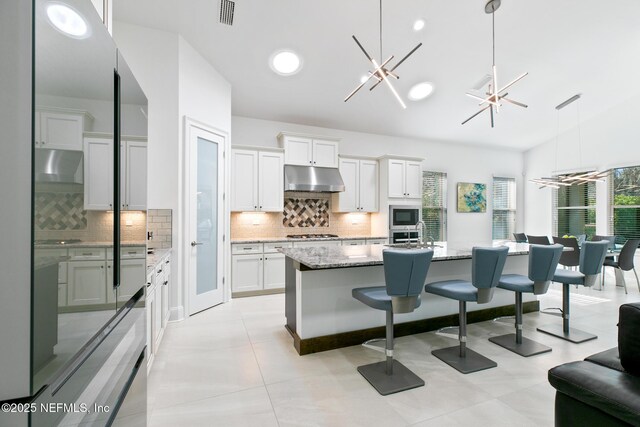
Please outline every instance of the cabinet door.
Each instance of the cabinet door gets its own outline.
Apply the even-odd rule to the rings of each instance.
[[[60,284],[59,282],[58,287],[58,307],[63,307],[67,305],[67,284],[65,283]]]
[[[359,186],[359,160],[353,159],[340,159],[339,164],[339,169],[345,185],[345,191],[341,192],[337,194],[337,200],[338,202],[335,207],[338,212],[355,212],[359,211],[359,199],[360,195]]]
[[[359,202],[360,212],[378,212],[378,179],[378,162],[374,160],[361,160],[359,168]]]
[[[68,305],[79,305],[102,304],[106,302],[106,261],[70,261],[68,264],[68,280],[67,299]]]
[[[284,144],[285,154],[285,164],[309,166],[313,165],[313,143],[311,139],[307,138],[286,136]]]
[[[402,160],[388,160],[388,197],[393,198],[404,198],[406,193],[405,188],[405,174],[406,162]]]
[[[114,148],[112,139],[90,138],[86,138],[84,144],[84,206],[85,210],[113,210],[113,166]]]
[[[259,169],[258,189],[259,199],[258,210],[266,212],[283,212],[284,188],[284,158],[283,154],[274,152],[259,152]]]
[[[146,265],[144,259],[121,259],[120,264],[120,285],[117,291],[117,300],[120,302],[127,302],[146,282]],[[108,302],[115,302],[115,294],[112,289],[113,279],[108,276],[107,281],[107,290]],[[109,267],[110,260],[107,264],[108,273],[112,273]],[[157,283],[158,287],[162,283]]]
[[[42,111],[40,114],[40,143],[41,148],[60,149],[82,151],[83,147],[83,141],[84,121],[82,115],[77,115]]]
[[[342,243],[343,246],[361,246],[366,244],[366,240],[364,239],[360,239],[356,240],[343,240]]]
[[[335,141],[328,141],[315,139],[313,142],[313,166],[324,167],[331,167],[333,168],[338,167],[338,143]]]
[[[165,328],[168,322],[169,316],[169,286],[170,278],[168,273],[165,277],[165,281],[161,284],[162,305],[161,303],[162,321],[161,323],[163,328]]]
[[[263,254],[258,254],[256,255],[238,255],[232,256],[232,288],[233,292],[241,292],[261,290],[263,289]]]
[[[250,150],[232,150],[231,169],[231,199],[230,203],[232,211],[254,211],[258,209],[258,188],[257,184],[258,178],[258,152]]]
[[[33,137],[34,147],[41,147],[41,125],[40,127],[41,119],[41,113],[39,112],[35,112],[34,115],[34,133]]]
[[[124,209],[129,210],[146,210],[147,204],[147,145],[145,142],[133,141],[127,141],[124,146],[126,154],[122,157],[125,170],[125,176],[122,181],[124,184]]]
[[[154,289],[149,285],[146,289],[146,298],[145,302],[146,314],[146,334],[147,352],[148,366],[149,368],[154,355],[155,355],[154,340],[153,338],[155,337],[154,329],[155,299],[155,294]]]
[[[114,282],[113,275],[114,270],[113,267],[113,261],[106,261],[106,271],[107,271],[105,288],[106,292],[106,297],[107,303],[111,303],[115,302],[116,298],[116,291],[113,287],[113,280]]]
[[[298,242],[294,242],[294,248],[313,247],[341,246],[342,244],[343,243],[339,240],[325,240],[321,241],[312,241]]]
[[[421,162],[406,161],[406,181],[405,185],[406,195],[407,198],[413,198],[418,199],[422,197],[422,185]]]
[[[264,256],[263,269],[264,267],[263,286],[264,289],[284,289],[285,285],[285,255],[280,253],[276,254],[267,254]]]
[[[162,287],[160,283],[157,283],[155,288],[154,307],[153,306],[154,314],[153,318],[154,328],[154,347],[157,351],[160,343],[160,339],[163,331],[162,324]]]

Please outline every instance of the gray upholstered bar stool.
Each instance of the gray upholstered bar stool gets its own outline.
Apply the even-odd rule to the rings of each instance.
[[[433,350],[432,354],[460,372],[465,374],[496,367],[497,363],[466,347],[466,302],[474,302],[481,304],[490,302],[503,270],[508,253],[508,247],[473,248],[472,252],[472,275],[471,282],[463,280],[453,280],[430,283],[425,286],[425,292],[460,301],[459,302],[459,346]]]
[[[553,236],[553,240],[555,244],[559,244],[572,249],[569,251],[563,252],[560,259],[559,264],[566,267],[578,267],[580,263],[580,247],[577,238],[562,238]]]
[[[422,291],[433,255],[433,249],[423,249],[419,250],[383,250],[383,256],[385,279],[386,286],[358,288],[352,290],[352,296],[372,308],[386,311],[386,339],[376,339],[365,342],[364,347],[385,352],[387,360],[357,367],[360,373],[382,396],[422,386],[424,381],[399,362],[393,359],[394,337],[394,313],[410,313],[420,306],[421,302],[420,296]],[[371,345],[376,341],[386,341],[385,349]]]
[[[579,343],[597,338],[597,336],[586,332],[571,328],[569,324],[570,316],[570,285],[579,285],[590,287],[594,285],[599,274],[601,273],[608,245],[608,241],[587,241],[582,245],[579,266],[579,271],[563,269],[557,269],[552,280],[563,284],[563,305],[561,311],[563,321],[562,325],[553,325],[537,328],[537,330],[575,343]]]
[[[498,288],[513,291],[515,295],[515,334],[508,334],[489,338],[490,341],[522,356],[526,357],[551,351],[551,348],[538,343],[522,336],[522,326],[523,306],[522,293],[532,293],[537,296],[546,293],[556,270],[564,247],[560,244],[553,245],[530,245],[528,275],[508,274],[501,277],[498,284]]]

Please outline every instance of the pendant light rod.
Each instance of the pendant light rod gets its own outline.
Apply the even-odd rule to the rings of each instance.
[[[577,94],[561,103],[555,107],[556,110],[560,110],[574,102],[581,98],[581,94]]]
[[[384,61],[383,60],[383,19],[382,14],[383,16],[382,5],[382,0],[380,0],[379,5],[379,20],[380,32],[379,30],[380,36],[380,41],[379,39],[380,47],[380,62]]]

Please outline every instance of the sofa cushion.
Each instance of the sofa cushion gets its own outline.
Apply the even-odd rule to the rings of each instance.
[[[640,377],[586,361],[580,361],[561,365],[551,369],[548,374],[549,381],[556,390],[632,425],[640,425]]]
[[[619,353],[617,347],[589,356],[584,360],[594,363],[613,369],[617,370],[621,372],[626,372],[620,361]]]
[[[620,307],[619,312],[618,339],[618,344],[621,363],[625,370],[634,375],[640,375],[640,303],[625,304]]]

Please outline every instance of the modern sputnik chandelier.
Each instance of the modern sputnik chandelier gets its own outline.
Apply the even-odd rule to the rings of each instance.
[[[378,63],[374,57],[368,54],[362,45],[358,40],[354,34],[352,38],[373,66],[373,71],[369,71],[367,75],[368,77],[361,82],[343,101],[346,102],[371,80],[373,79],[374,83],[369,90],[371,91],[384,82],[402,107],[406,110],[406,105],[392,84],[389,78],[399,79],[398,75],[393,72],[419,48],[423,45],[420,43],[414,48],[403,58],[390,69],[390,62],[394,59],[393,55],[383,61],[383,51],[382,49],[383,43],[382,0],[380,0],[380,16],[379,20],[380,26],[380,63]]]
[[[530,179],[529,181],[538,185],[540,189],[547,188],[552,188],[557,189],[574,185],[582,185],[589,182],[603,182],[606,177],[610,174],[609,170],[605,171],[595,171],[564,174],[555,176]],[[560,110],[577,101],[581,98],[581,94],[576,94],[570,98],[555,107],[558,113],[558,120],[555,147],[556,152],[555,167],[557,171],[558,144],[560,129]],[[578,146],[580,166],[582,166],[582,147],[580,123],[579,102],[576,109],[577,115]]]
[[[526,104],[507,98],[508,93],[505,91],[508,89],[528,74],[527,71],[503,87],[499,89],[497,75],[497,69],[495,57],[495,13],[501,5],[501,0],[488,0],[485,6],[485,12],[492,15],[492,34],[493,62],[491,79],[486,93],[486,97],[478,96],[472,93],[465,93],[470,97],[480,101],[479,107],[483,107],[478,112],[462,122],[463,125],[471,120],[485,111],[489,110],[490,113],[491,127],[494,128],[494,114],[498,114],[502,105],[500,101],[504,101],[520,107],[527,108]]]

